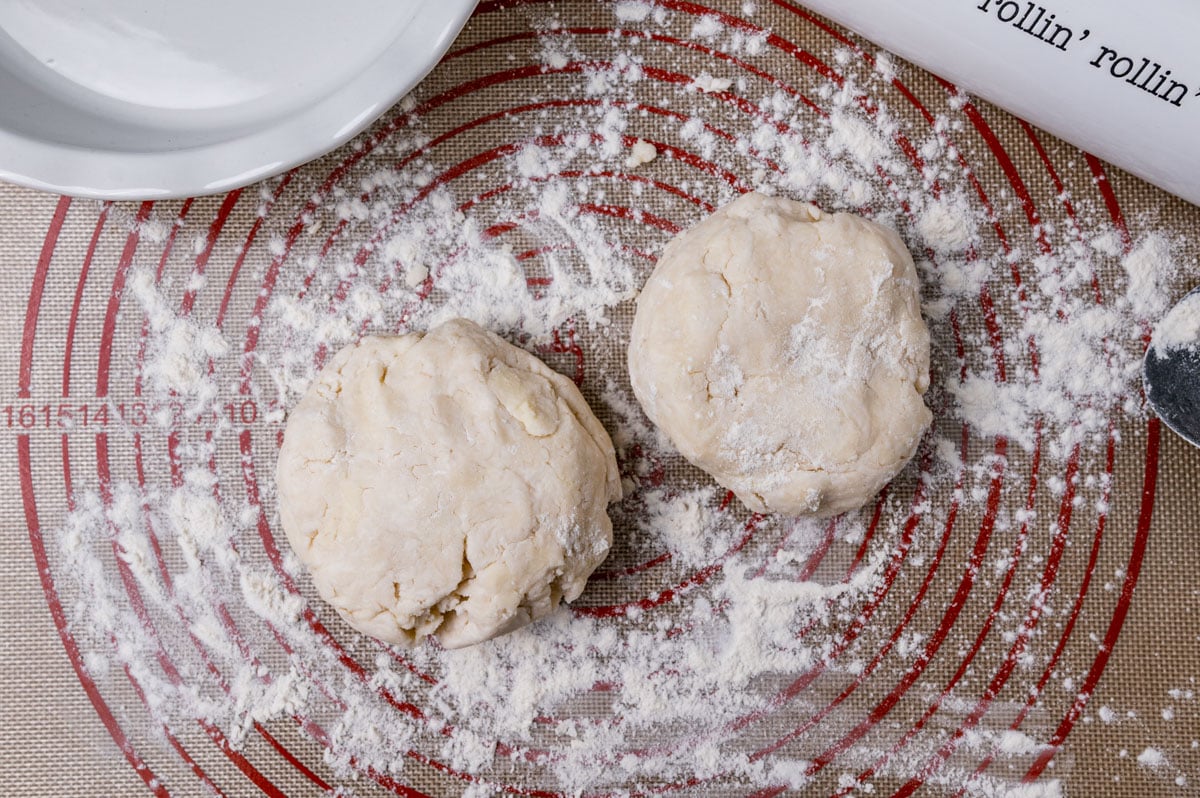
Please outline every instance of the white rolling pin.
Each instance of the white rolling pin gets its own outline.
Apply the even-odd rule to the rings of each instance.
[[[854,30],[887,49],[1071,143],[1193,203],[1200,204],[1200,50],[1194,35],[1200,28],[1200,4],[1190,0],[1141,0],[1137,3],[1084,0],[802,0],[810,8]]]

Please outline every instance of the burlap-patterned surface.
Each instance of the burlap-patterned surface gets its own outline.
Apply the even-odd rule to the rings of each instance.
[[[133,679],[89,674],[60,601],[87,601],[58,583],[55,536],[77,495],[124,478],[166,482],[165,431],[133,421],[140,316],[123,291],[129,268],[163,268],[177,301],[201,259],[208,286],[231,287],[226,307],[219,289],[198,291],[193,314],[221,321],[231,341],[245,338],[260,285],[307,201],[328,182],[355,195],[369,169],[402,159],[411,143],[379,148],[358,164],[353,144],[298,170],[284,186],[275,180],[230,196],[148,205],[70,200],[0,185],[0,516],[2,520],[0,628],[0,793],[27,796],[177,794],[314,794],[335,784],[318,745],[293,722],[275,722],[235,753],[202,727],[152,728]],[[979,727],[1002,732],[1029,702],[1020,730],[1044,746],[997,763],[989,773],[1015,781],[1033,768],[1072,796],[1181,795],[1200,789],[1200,684],[1200,546],[1200,453],[1149,418],[1116,412],[1111,498],[1107,513],[1094,509],[1095,485],[1080,487],[1081,501],[1065,535],[1032,534],[997,624],[988,618],[1002,581],[988,573],[973,583],[934,657],[885,713],[877,710],[903,684],[913,656],[893,654],[829,718],[792,747],[798,755],[815,756],[833,734],[873,717],[867,754],[853,749],[819,774],[810,792],[827,795],[902,737],[949,683],[954,688],[919,735],[928,753],[956,735],[981,700],[989,707]],[[421,112],[425,141],[453,132],[424,156],[436,172],[502,145],[549,133],[570,109],[501,115],[461,128],[508,108],[577,93],[579,81],[546,66],[502,82],[484,78],[534,64],[549,19],[573,31],[574,61],[586,64],[611,58],[616,21],[610,3],[484,3],[445,62],[415,93],[418,102],[447,97]],[[1027,210],[1012,200],[1014,170],[1042,222],[1063,226],[1067,213],[1033,138],[1015,119],[981,101],[973,106],[1013,163],[1009,171],[976,126],[956,129],[957,143],[982,186],[994,196],[1000,225],[1028,229]],[[925,558],[904,571],[858,642],[860,658],[882,650],[897,623],[928,638],[941,628],[979,543],[979,512],[964,507],[962,521],[937,555],[936,575]],[[1200,223],[1200,211],[1106,165],[1100,167],[1113,191],[1107,203],[1083,154],[1043,134],[1039,142],[1081,214],[1102,217],[1118,208],[1134,239],[1157,227],[1188,234]],[[749,20],[778,37],[752,63],[779,83],[819,97],[829,76],[806,66],[797,51],[833,65],[846,43],[787,3],[762,3]],[[632,305],[611,312],[617,334],[581,344],[590,359],[583,388],[606,421],[598,375],[617,375]],[[279,419],[246,398],[229,379],[227,405],[252,439],[257,472],[270,474]],[[658,39],[639,44],[642,63],[683,75],[732,68],[711,52]],[[363,796],[410,788],[431,795],[459,795],[465,783],[433,767],[411,764],[398,787],[360,781],[352,789]],[[1038,584],[1046,585],[1046,561],[1054,561],[1048,612],[1018,665],[1009,664],[1013,639]],[[932,114],[960,118],[945,87],[913,67],[903,68],[903,84]],[[945,493],[933,493],[913,550],[933,558],[949,504]],[[603,582],[584,597],[588,606],[622,602],[661,589],[653,575],[635,584]],[[686,113],[697,98],[676,84],[650,79],[635,88],[641,99]],[[655,164],[654,179],[702,193],[716,178],[671,161]],[[683,223],[697,214],[673,195],[649,194],[626,203]],[[668,3],[680,31],[709,9],[743,18],[743,3],[708,0],[705,4]],[[239,449],[219,446],[223,502],[240,501]],[[660,247],[664,234],[626,218],[614,222],[613,235],[630,246]],[[806,720],[800,705],[750,733],[747,744],[766,743]],[[661,117],[636,117],[627,134],[678,144],[677,131]],[[1047,461],[1034,504],[1045,517],[1055,517],[1062,497],[1047,486],[1063,465]],[[181,222],[178,244],[136,237],[139,218]],[[871,782],[875,794],[890,794],[925,764],[924,755]],[[922,124],[918,111],[891,86],[872,88],[908,124]],[[317,237],[293,242],[292,264],[328,256]],[[512,789],[553,787],[516,769],[497,779]],[[1030,478],[1031,458],[1013,453],[1008,468],[1018,486]],[[985,541],[989,558],[1014,547],[1015,528]],[[1077,468],[1084,477],[1105,471],[1105,451],[1084,456]],[[950,759],[969,773],[983,756],[972,748]],[[1200,279],[1198,265],[1169,288],[1178,297]],[[128,444],[134,432],[145,446],[144,462],[136,462]],[[716,784],[710,794],[746,795],[748,788]],[[1022,504],[1026,491],[1020,487],[1005,491],[1003,502]],[[569,372],[571,353],[550,354],[549,362]],[[1012,298],[997,275],[994,293],[1002,307]],[[487,225],[501,220],[483,203],[476,212]],[[838,688],[815,683],[813,705]],[[721,165],[747,177],[732,151]],[[1161,753],[1161,763],[1138,762],[1147,747]],[[1114,290],[1120,269],[1108,269],[1102,287]],[[385,133],[390,114],[358,143]],[[902,477],[898,493],[913,494],[912,477]],[[954,434],[960,423],[945,417],[938,426]],[[1200,247],[1186,243],[1187,263],[1196,260]],[[696,479],[676,466],[668,479]],[[181,433],[204,436],[202,420]],[[614,186],[612,204],[630,199]],[[237,346],[228,369],[237,375]],[[981,324],[964,313],[963,327]]]

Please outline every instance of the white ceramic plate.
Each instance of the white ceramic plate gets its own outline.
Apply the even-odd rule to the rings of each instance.
[[[0,0],[0,179],[66,194],[112,199],[163,198],[222,192],[274,175],[336,147],[369,125],[425,76],[449,46],[474,7],[476,0],[178,0]]]

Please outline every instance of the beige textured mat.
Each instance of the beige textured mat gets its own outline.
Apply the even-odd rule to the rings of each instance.
[[[284,177],[225,196],[143,204],[70,200],[0,185],[0,629],[0,792],[30,796],[259,794],[450,795],[662,792],[683,795],[869,794],[1182,795],[1200,791],[1200,546],[1200,454],[1143,412],[1132,382],[1127,403],[1097,396],[1098,422],[1079,408],[1080,448],[1055,443],[1077,422],[1033,411],[1022,441],[965,424],[951,385],[960,373],[1036,374],[1021,320],[1053,306],[1035,297],[1044,262],[1093,264],[1095,279],[1061,289],[1124,308],[1129,251],[1156,235],[1171,239],[1180,269],[1156,290],[1165,301],[1200,283],[1194,231],[1200,212],[903,64],[875,66],[875,48],[785,2],[609,3],[485,2],[445,60],[405,103],[352,143]],[[835,585],[850,568],[881,562],[871,581],[811,632],[813,660],[745,687],[763,711],[690,759],[688,729],[651,730],[676,756],[669,773],[619,760],[646,740],[618,741],[610,765],[573,780],[555,769],[553,755],[571,750],[570,736],[547,723],[528,741],[501,739],[495,761],[475,762],[446,742],[455,732],[422,726],[436,708],[431,685],[403,682],[391,714],[358,721],[414,731],[389,763],[327,755],[341,684],[370,684],[383,655],[325,609],[301,574],[294,581],[304,612],[247,606],[247,574],[267,575],[282,595],[292,588],[270,484],[286,407],[323,349],[365,331],[420,327],[441,304],[466,309],[576,378],[618,442],[634,498],[617,512],[616,549],[576,615],[624,637],[713,598],[725,554],[694,565],[669,557],[638,521],[638,496],[662,484],[681,490],[708,483],[669,453],[647,458],[620,398],[629,394],[622,366],[635,289],[668,236],[752,185],[874,215],[898,227],[922,261],[931,304],[943,273],[977,280],[933,315],[936,431],[878,508],[801,547],[792,576]],[[469,224],[526,274],[530,291],[566,301],[560,316],[509,318],[480,286],[452,280],[459,229]],[[213,474],[208,496],[227,520],[238,561],[229,566],[200,539],[195,562],[181,541],[205,504],[173,506],[200,471]],[[977,225],[966,253],[924,252],[924,196],[963,196]],[[255,712],[203,703],[311,667],[331,694]],[[741,562],[770,562],[792,533],[784,519],[752,524]],[[607,285],[587,268],[602,261],[600,241],[632,270],[632,285]],[[280,618],[330,629],[327,649],[299,648]],[[1121,351],[1142,346],[1136,309],[1125,308],[1130,324],[1104,333]],[[658,144],[656,161],[626,167],[627,149],[639,137]],[[819,144],[834,166],[822,171],[783,140]],[[488,735],[496,705],[449,719]],[[596,311],[571,305],[556,251]],[[563,712],[604,715],[613,710],[594,696],[576,696]],[[410,660],[437,682],[441,660],[428,651]],[[153,545],[133,533],[169,517]],[[524,745],[550,750],[546,758],[503,755]],[[409,259],[431,274],[395,271],[387,263]],[[261,663],[250,675],[232,665],[239,657]],[[570,207],[557,228],[545,219]]]

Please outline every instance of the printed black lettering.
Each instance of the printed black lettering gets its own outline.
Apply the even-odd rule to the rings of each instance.
[[[1170,88],[1165,93],[1158,95],[1163,99],[1178,107],[1181,106],[1183,101],[1188,94],[1189,90],[1185,84],[1172,80]]]
[[[996,12],[997,18],[1003,22],[1010,23],[1016,18],[1020,11],[1020,5],[1012,0],[1006,0],[998,5]]]
[[[1142,80],[1143,75],[1146,71],[1150,64],[1150,60],[1146,58],[1141,58],[1142,62],[1135,73],[1130,77],[1128,78],[1126,82],[1132,85],[1139,85],[1139,80]]]
[[[1187,82],[1173,78],[1171,70],[1150,56],[1123,53],[1117,48],[1102,43],[1088,63],[1094,68],[1107,72],[1108,76],[1121,81],[1176,107],[1180,107],[1191,94],[1192,89]],[[1035,0],[979,0],[974,8],[997,21],[1058,50],[1066,53],[1073,44],[1089,39],[1092,32],[1089,28],[1076,29],[1060,21],[1055,11]],[[1200,89],[1195,96],[1200,97]]]
[[[1032,29],[1033,25],[1026,29],[1026,23],[1036,7],[1034,3],[1030,2],[1027,5],[1026,9],[1019,22],[1016,23],[1016,27],[1028,33]],[[1044,9],[1039,9],[1039,12],[1044,12]]]
[[[1109,75],[1179,108],[1190,93],[1189,85],[1171,78],[1172,70],[1147,57],[1136,58],[1121,55],[1116,49],[1101,44],[1099,52],[1089,64],[1095,68],[1106,69]]]
[[[1133,60],[1128,57],[1121,57],[1114,60],[1110,68],[1110,73],[1113,77],[1120,78],[1124,78],[1132,71],[1134,64]]]
[[[1106,55],[1111,60],[1115,60],[1118,52],[1105,46],[1101,46],[1101,53],[1089,64],[1095,67],[1099,68]]]
[[[1052,35],[1044,41],[1065,52],[1073,37],[1071,29],[1059,24],[1055,24],[1055,29]],[[1084,39],[1090,32],[1085,30],[1083,34]]]
[[[1044,35],[1057,15],[1051,14],[1048,17],[1044,8],[1038,7],[1036,17],[1031,22],[1026,31],[1037,38],[1045,41]]]
[[[1074,37],[1074,32],[1070,27],[1056,21],[1058,15],[1032,0],[1026,0],[1023,4],[1015,0],[982,0],[975,8],[985,13],[992,13],[999,22],[1007,24],[1020,31],[1060,50],[1065,51]],[[1091,32],[1085,31],[1083,39]]]
[[[1167,68],[1158,79],[1153,88],[1145,89],[1153,94],[1158,95],[1159,92],[1164,84],[1171,74],[1171,70]]]

